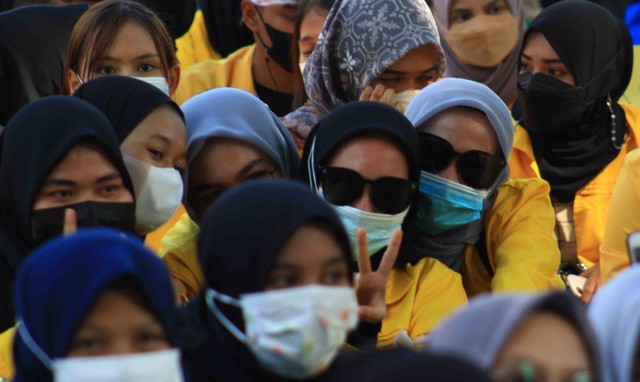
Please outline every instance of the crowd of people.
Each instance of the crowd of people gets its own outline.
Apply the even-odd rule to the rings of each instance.
[[[640,380],[640,265],[640,246],[628,238],[640,229],[640,66],[634,63],[640,41],[640,5],[637,1],[537,0],[162,0],[32,1],[0,1],[0,381],[357,381],[630,382]]]

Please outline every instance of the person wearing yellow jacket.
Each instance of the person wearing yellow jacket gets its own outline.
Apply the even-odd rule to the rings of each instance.
[[[637,138],[640,120],[640,108],[617,103],[629,83],[632,72],[633,48],[626,26],[598,4],[573,0],[565,0],[544,10],[532,23],[525,35],[519,68],[519,106],[515,107],[513,113],[516,120],[514,149],[509,159],[512,178],[540,177],[550,183],[552,203],[556,214],[556,234],[564,265],[581,263],[590,269],[582,274],[589,279],[582,292],[582,301],[588,301],[600,282],[600,246],[605,226],[605,220],[611,196],[626,154],[638,146]]]
[[[242,0],[243,23],[253,32],[255,44],[241,48],[224,59],[211,59],[194,65],[184,72],[174,98],[180,104],[197,94],[209,89],[219,87],[236,87],[256,95],[266,103],[279,116],[284,115],[291,111],[293,102],[294,80],[292,49],[293,18],[299,0]]]
[[[187,33],[175,40],[176,46],[176,54],[182,70],[183,71],[196,64],[205,61],[223,58],[212,46],[208,39],[208,34],[202,10],[198,10],[195,14],[193,22]]]
[[[509,180],[509,167],[505,159],[511,151],[513,136],[512,122],[509,110],[500,97],[485,85],[464,79],[445,78],[423,89],[409,104],[406,115],[418,131],[422,154],[422,169],[420,179],[420,208],[415,222],[407,232],[407,243],[403,250],[409,258],[434,257],[461,274],[468,297],[487,292],[540,291],[551,288],[562,288],[563,284],[556,272],[560,262],[560,255],[553,236],[554,216],[550,202],[548,184],[540,179]]]
[[[630,265],[630,256],[627,244],[628,235],[640,229],[640,150],[636,149],[626,155],[624,165],[620,173],[612,195],[607,216],[606,224],[600,248],[600,265],[602,281],[604,284],[614,277],[617,273]]]

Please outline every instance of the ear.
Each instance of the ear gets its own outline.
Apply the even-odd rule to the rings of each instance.
[[[168,77],[169,93],[172,98],[179,84],[181,75],[181,69],[179,65],[180,64],[178,64],[169,69]]]
[[[253,4],[250,0],[242,0],[241,6],[243,21],[246,26],[250,30],[254,33],[258,33],[258,24],[259,26],[257,10]]]
[[[72,71],[68,69],[67,70],[65,74],[65,79],[69,93],[66,95],[72,95],[82,84],[81,80],[80,79],[77,74]]]

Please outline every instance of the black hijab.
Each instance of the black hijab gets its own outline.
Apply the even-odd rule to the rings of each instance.
[[[326,164],[342,145],[353,138],[378,134],[387,137],[397,145],[405,155],[409,169],[409,179],[417,183],[420,181],[420,152],[419,141],[416,130],[408,119],[394,108],[377,102],[352,102],[339,107],[330,113],[316,125],[307,139],[303,152],[301,170],[301,179],[313,187],[311,171],[315,171],[314,167]],[[415,215],[417,200],[413,204],[403,224],[403,228]],[[405,263],[412,261],[402,256],[402,250],[396,264],[403,267]],[[376,255],[372,256],[372,265],[380,262],[383,251],[379,251]]]
[[[0,125],[6,125],[10,118],[23,106],[42,97],[60,94],[69,37],[77,21],[88,8],[87,4],[63,6],[34,5],[0,13]]]
[[[339,219],[330,206],[303,184],[289,180],[258,180],[244,183],[226,192],[207,212],[201,223],[201,232],[198,242],[199,259],[207,287],[234,298],[247,293],[262,291],[266,284],[268,275],[281,249],[300,227],[308,223],[319,224],[330,231],[342,249],[345,262],[351,264],[351,252],[348,238]],[[249,381],[256,380],[283,380],[262,370],[249,350],[221,325],[208,308],[202,291],[189,305],[185,311],[187,322],[184,340],[183,361],[186,375],[194,381],[215,380]],[[241,330],[244,326],[240,310],[217,304],[229,320]]]
[[[170,97],[154,86],[134,78],[123,76],[107,76],[92,80],[80,86],[73,96],[84,100],[92,104],[104,113],[109,120],[115,131],[119,142],[122,143],[138,124],[159,107],[165,105],[171,106],[184,121],[184,116],[181,110]]]
[[[13,325],[13,314],[10,308],[10,289],[18,267],[22,260],[35,246],[32,234],[31,219],[34,201],[42,183],[50,172],[77,143],[87,140],[98,145],[106,156],[120,172],[124,183],[133,196],[134,190],[119,149],[119,144],[109,122],[101,112],[85,101],[66,96],[51,96],[33,102],[22,109],[11,119],[3,134],[0,161],[0,300],[2,304],[0,311],[0,332]]]
[[[196,0],[181,0],[177,1],[173,0],[136,0],[145,5],[154,11],[165,24],[173,39],[177,39],[185,34],[191,26],[197,7]]]
[[[240,48],[254,43],[254,38],[253,33],[243,24],[242,19],[241,0],[198,0],[198,5],[203,14],[209,41],[214,50],[219,53],[224,57],[234,52]]]
[[[581,86],[586,88],[584,100],[589,106],[577,122],[571,122],[572,126],[561,126],[564,133],[545,134],[532,131],[522,122],[529,133],[542,178],[550,183],[552,196],[564,203],[573,201],[576,192],[598,175],[621,152],[612,143],[611,113],[607,106],[607,97],[611,96],[616,123],[615,143],[620,147],[627,131],[625,112],[617,103],[630,81],[633,63],[633,46],[626,26],[602,6],[581,0],[565,0],[546,9],[533,21],[525,35],[523,47],[532,31],[542,33],[571,73],[577,87]],[[522,108],[528,107],[523,103]]]

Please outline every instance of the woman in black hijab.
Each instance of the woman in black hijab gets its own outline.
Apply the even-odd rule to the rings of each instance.
[[[601,6],[588,2],[576,0],[565,0],[546,9],[533,21],[524,38],[519,69],[519,105],[514,106],[514,117],[517,121],[513,150],[509,161],[512,179],[539,177],[550,182],[552,202],[556,211],[556,231],[564,265],[574,268],[591,267],[585,274],[589,281],[583,291],[583,300],[587,301],[599,283],[599,249],[610,198],[620,169],[628,152],[636,148],[640,125],[640,109],[634,106],[619,104],[619,99],[629,84],[633,64],[632,43],[626,26]]]
[[[136,191],[136,231],[140,234],[149,234],[146,239],[146,244],[157,250],[163,235],[185,211],[180,205],[183,189],[181,174],[186,166],[186,131],[184,115],[170,97],[154,86],[138,79],[124,76],[109,76],[94,79],[81,86],[73,96],[89,102],[103,112],[112,124]]]
[[[287,180],[257,180],[241,185],[225,193],[207,213],[202,222],[198,246],[199,258],[207,286],[185,309],[184,368],[187,377],[194,381],[226,380],[243,381],[320,380],[337,380],[337,367],[342,361],[339,351],[348,331],[356,326],[358,319],[370,306],[366,298],[368,289],[383,294],[386,283],[385,271],[362,270],[356,292],[352,286],[353,265],[349,240],[338,218],[329,206],[302,184]],[[396,254],[387,257],[383,267],[390,268]]]
[[[64,223],[70,216],[66,209],[74,209],[77,226],[111,226],[133,232],[134,222],[134,195],[133,186],[121,156],[117,139],[107,119],[96,109],[84,101],[69,97],[53,96],[36,101],[21,109],[11,120],[3,133],[0,163],[0,281],[0,332],[12,326],[14,320],[10,290],[18,268],[24,257],[40,243],[62,232]]]

